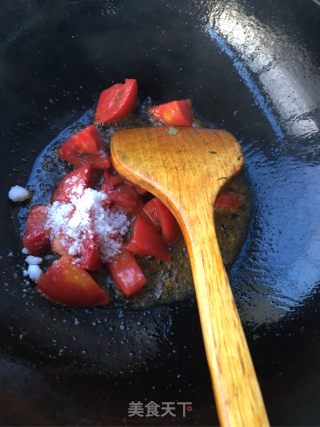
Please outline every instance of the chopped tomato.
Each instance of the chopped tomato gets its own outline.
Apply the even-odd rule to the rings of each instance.
[[[86,307],[91,307],[109,304],[109,296],[94,280],[84,269],[76,264],[77,261],[70,256],[66,255],[56,260],[41,278],[36,288],[47,298],[55,302],[71,306]]]
[[[68,253],[69,248],[72,244],[72,240],[71,238],[66,236],[62,233],[58,233],[54,238],[51,244],[52,250],[57,254],[61,256],[69,254]]]
[[[110,194],[110,201],[111,205],[117,209],[121,210],[125,210],[126,212],[131,213],[138,212],[142,208],[143,204],[139,194],[138,194],[134,188],[126,184],[123,184],[113,190]]]
[[[95,115],[95,123],[98,124],[109,123],[121,119],[131,113],[136,105],[138,88],[136,79],[125,79],[125,83],[123,84],[118,83],[102,91],[97,104]]]
[[[84,190],[92,185],[94,178],[94,172],[92,167],[89,163],[89,165],[84,165],[76,169],[64,177],[60,182],[54,192],[51,198],[51,203],[58,201],[66,203],[70,202],[71,197],[75,195],[81,195],[78,193]]]
[[[91,271],[97,271],[102,267],[100,249],[96,237],[93,232],[89,233],[89,231],[85,237],[84,235],[83,244],[83,249],[81,252],[80,261],[80,265],[84,268]]]
[[[240,208],[243,203],[243,199],[240,194],[236,193],[232,191],[227,191],[220,193],[217,198],[215,204],[215,208],[220,209],[224,209],[234,211]]]
[[[103,182],[101,186],[101,191],[106,192],[110,191],[109,190],[119,186],[123,184],[125,184],[133,188],[139,195],[143,195],[147,193],[147,190],[146,190],[139,186],[132,183],[124,178],[116,172],[117,173],[111,173],[110,170],[106,170],[105,172],[104,170],[104,178]]]
[[[141,198],[139,194],[131,185],[127,184],[119,174],[112,174],[108,171],[104,171],[104,179],[100,189],[100,191],[104,192],[108,197],[105,204],[107,206],[111,206],[115,208],[120,210],[124,210],[129,213],[133,213],[139,211],[143,206]]]
[[[166,243],[171,244],[176,241],[180,234],[180,228],[175,218],[168,208],[157,198],[153,198],[144,205],[144,211],[148,216],[157,228],[161,228],[163,238]]]
[[[51,236],[51,245],[52,251],[61,256],[69,254],[69,250],[73,242],[73,239],[61,230],[54,235],[54,237]],[[65,222],[68,222],[71,218],[73,213],[74,213],[74,209],[64,218]]]
[[[37,206],[33,206],[30,211],[28,215],[25,227],[23,238],[23,245],[33,254],[40,254],[46,252],[50,247],[49,230],[46,226],[47,219],[49,207],[50,206],[41,205]]]
[[[122,177],[117,173],[112,174],[109,170],[105,170],[103,176],[103,181],[101,185],[100,191],[107,193],[111,190],[120,185],[124,182]]]
[[[101,169],[107,169],[110,165],[105,146],[101,138],[94,125],[91,125],[80,131],[69,139],[59,148],[58,153],[59,158],[68,162],[77,167],[89,163],[96,168]]]
[[[183,100],[174,101],[156,106],[149,109],[149,113],[153,115],[156,120],[159,120],[168,126],[192,126],[192,115],[191,100],[187,99]]]
[[[93,271],[97,271],[102,267],[100,250],[96,237],[92,232],[88,232],[84,237],[83,235],[82,247],[79,254],[76,257],[78,262],[80,266],[87,270]],[[63,234],[64,233],[59,233],[54,239],[52,243],[52,250],[61,256],[69,254],[69,250],[72,245],[73,241],[70,237]]]
[[[170,259],[170,255],[167,246],[162,237],[158,232],[156,228],[153,224],[148,222],[140,213],[136,218],[134,222],[129,242],[124,245],[124,248],[130,252],[142,256],[146,256],[150,255],[164,261],[168,261]]]
[[[147,280],[142,271],[135,258],[132,254],[125,250],[124,250],[106,262],[107,268],[116,284],[125,296],[129,297],[140,291],[143,286],[145,285]]]

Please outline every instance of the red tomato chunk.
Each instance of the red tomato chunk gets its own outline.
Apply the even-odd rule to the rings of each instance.
[[[94,233],[94,230],[88,230],[86,234],[83,238],[82,246],[79,254],[76,258],[80,266],[87,270],[94,271],[99,271],[102,266],[100,248],[97,241],[97,238]],[[73,243],[73,239],[61,232],[56,235],[51,243],[52,251],[60,255],[61,256],[69,254],[69,250]]]
[[[180,228],[175,218],[168,208],[157,198],[154,198],[147,202],[144,207],[144,211],[148,216],[157,228],[161,230],[164,241],[169,244],[172,244],[176,241],[180,234]]]
[[[153,256],[161,260],[166,261],[170,260],[170,255],[167,246],[162,237],[158,232],[155,226],[141,215],[138,215],[135,220],[131,234],[129,242],[124,246],[126,250],[132,253],[136,254],[140,256]]]
[[[137,81],[134,79],[125,79],[125,83],[123,84],[118,83],[101,92],[97,105],[95,115],[95,123],[98,124],[110,123],[121,119],[131,113],[135,107],[137,100],[137,94],[138,90]]]
[[[94,280],[83,268],[77,265],[75,260],[71,256],[65,255],[53,263],[51,267],[47,271],[41,278],[36,288],[40,292],[46,297],[51,300],[65,305],[83,307],[91,307],[109,304],[109,296]]]
[[[192,112],[191,102],[190,98],[185,100],[180,100],[158,105],[153,107],[149,109],[149,113],[153,115],[156,120],[159,120],[168,126],[192,126],[192,121],[193,117]]]
[[[90,233],[88,232],[83,241],[83,249],[80,258],[80,265],[87,270],[94,271],[99,271],[102,266],[100,249],[98,244],[97,239],[92,230]]]
[[[72,196],[76,195],[79,190],[83,190],[90,187],[93,183],[94,179],[94,171],[91,165],[84,165],[76,169],[64,177],[60,182],[54,192],[51,198],[51,203],[58,201],[66,203],[69,203]]]
[[[108,196],[106,203],[106,205],[111,206],[116,209],[125,211],[130,214],[137,213],[143,206],[141,196],[135,189],[135,188],[125,182],[120,175],[116,174],[110,174],[109,171],[105,171],[104,176],[104,180],[101,186],[100,190]]]
[[[106,262],[106,266],[116,284],[121,291],[126,297],[130,297],[140,291],[145,285],[147,280],[143,273],[134,256],[130,253],[124,250],[118,254],[114,257]]]
[[[84,164],[90,164],[96,168],[101,169],[107,169],[110,165],[105,145],[97,131],[94,125],[91,125],[77,133],[77,134],[68,139],[58,150],[58,157],[63,160],[67,161],[73,165],[78,167]]]
[[[120,175],[116,173],[112,174],[109,170],[105,170],[104,173],[103,178],[103,182],[101,186],[100,191],[105,192],[107,195],[109,191],[120,185],[124,183],[124,181]]]
[[[23,238],[23,244],[31,253],[36,255],[44,253],[48,251],[50,247],[49,231],[46,227],[47,217],[50,206],[45,205],[39,205],[31,208],[28,215],[25,227]]]

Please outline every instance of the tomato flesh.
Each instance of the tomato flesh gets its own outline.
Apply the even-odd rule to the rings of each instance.
[[[87,270],[94,271],[99,271],[102,266],[100,249],[96,237],[93,233],[88,231],[86,235],[83,238],[82,247],[79,255],[76,256],[77,261],[81,267]],[[63,234],[64,233],[60,233],[54,237],[53,241],[51,246],[53,251],[61,256],[69,254],[69,250],[72,245],[73,241],[70,237]]]
[[[101,138],[94,125],[91,125],[82,130],[67,140],[58,150],[58,157],[63,160],[67,161],[73,165],[78,167],[84,164],[92,164],[95,168],[104,169],[108,168],[110,165],[105,146]]]
[[[215,204],[215,208],[233,211],[237,210],[241,207],[243,203],[243,199],[240,194],[236,193],[232,191],[225,191],[221,193],[220,193],[217,198]]]
[[[105,170],[103,176],[103,181],[99,190],[107,194],[112,190],[117,187],[124,183],[124,182],[121,176],[117,173],[112,174],[109,170]]]
[[[142,208],[143,204],[139,195],[134,188],[126,184],[123,184],[117,188],[112,191],[109,196],[111,205],[112,206],[119,210],[124,210],[128,213],[131,213],[139,211]]]
[[[136,260],[134,255],[123,249],[120,253],[106,262],[106,266],[114,281],[123,294],[127,297],[129,297],[135,294],[141,290],[144,286],[146,284],[147,280]]]
[[[192,121],[193,117],[192,112],[192,105],[190,99],[186,99],[184,100],[179,100],[155,106],[149,109],[149,113],[153,115],[156,120],[159,120],[168,126],[192,126]]]
[[[55,302],[70,306],[89,307],[104,305],[108,304],[110,300],[108,295],[83,268],[77,265],[75,260],[70,256],[66,255],[56,260],[41,278],[36,288],[40,292],[49,299]]]
[[[60,182],[54,192],[51,198],[51,203],[58,201],[65,203],[69,203],[72,197],[76,195],[79,196],[79,190],[88,188],[92,185],[94,178],[94,171],[91,165],[90,164],[84,165],[76,169],[64,177]]]
[[[157,198],[153,198],[144,205],[144,211],[148,216],[157,228],[161,229],[163,239],[166,243],[171,244],[176,241],[180,234],[180,228],[175,218],[168,208]]]
[[[62,233],[58,233],[54,238],[51,244],[52,251],[61,256],[66,255],[67,255],[69,249],[72,244],[72,239],[67,237]]]
[[[45,205],[39,205],[31,208],[28,215],[23,236],[23,245],[33,254],[39,254],[44,253],[48,251],[50,247],[49,230],[46,226],[47,218],[48,216],[49,206]]]
[[[88,232],[86,237],[84,235],[83,245],[83,249],[80,258],[80,265],[87,270],[94,271],[99,271],[102,266],[100,249],[98,244],[96,236]]]
[[[124,245],[124,248],[130,252],[142,256],[153,256],[161,260],[166,261],[170,260],[170,255],[167,246],[162,237],[158,232],[155,226],[140,214],[138,214],[134,222],[129,242]]]
[[[136,79],[125,79],[125,83],[123,84],[118,83],[102,91],[98,101],[95,113],[95,123],[100,124],[109,123],[123,118],[133,111],[136,104],[138,88]]]
[[[130,214],[137,213],[141,209],[143,205],[140,194],[136,191],[134,187],[125,182],[122,177],[118,174],[112,174],[108,171],[104,171],[104,180],[101,186],[100,191],[104,192],[107,195],[106,206],[111,206],[119,210],[123,210]]]

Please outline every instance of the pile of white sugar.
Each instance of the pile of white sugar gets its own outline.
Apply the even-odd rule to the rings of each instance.
[[[32,194],[29,190],[25,188],[18,185],[14,185],[16,186],[11,187],[8,193],[8,196],[11,201],[16,202],[22,202],[31,198]]]
[[[123,212],[108,208],[103,207],[107,199],[107,195],[91,188],[83,189],[80,185],[79,188],[74,188],[71,195],[69,204],[57,201],[53,203],[49,211],[47,225],[50,231],[50,237],[52,242],[57,235],[62,239],[62,245],[68,247],[68,251],[70,255],[75,256],[80,255],[84,250],[83,244],[85,240],[96,238],[100,248],[102,261],[105,261],[116,254],[120,251],[124,235],[127,233],[129,225],[128,218]]]
[[[23,270],[23,276],[28,277],[33,281],[37,283],[40,279],[43,274],[43,272],[39,266],[42,262],[43,261],[41,257],[31,256],[33,255],[28,255],[25,260],[29,267],[25,270]],[[23,248],[22,251],[23,254],[27,254],[30,252],[26,249],[28,248]]]

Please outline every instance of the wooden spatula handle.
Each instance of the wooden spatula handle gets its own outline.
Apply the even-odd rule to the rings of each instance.
[[[204,205],[198,204],[197,209],[193,209],[193,216],[189,217],[190,210],[178,214],[182,219],[181,224],[188,251],[192,269],[206,353],[215,393],[216,404],[221,424],[225,427],[263,427],[269,425],[262,397],[245,337],[219,250],[214,226],[212,209],[208,209],[208,204]]]
[[[183,231],[191,262],[206,352],[214,389],[219,416],[223,427],[264,427],[269,425],[262,398],[249,351],[219,250],[213,220],[213,202],[223,185],[239,171],[243,163],[243,156],[241,149],[234,136],[224,130],[181,128],[173,135],[169,133],[167,128],[156,128],[124,130],[114,134],[112,138],[111,149],[114,167],[126,178],[143,187],[161,199],[174,213]]]

